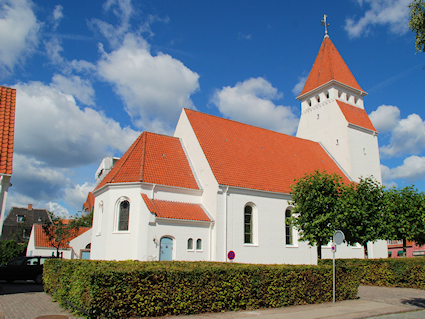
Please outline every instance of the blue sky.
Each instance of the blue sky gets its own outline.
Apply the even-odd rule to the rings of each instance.
[[[300,103],[296,99],[315,59],[324,35],[321,19],[327,13],[330,37],[359,83],[368,94],[364,99],[366,110],[378,130],[384,185],[402,187],[413,184],[421,191],[425,191],[425,115],[424,107],[425,53],[415,53],[414,35],[407,27],[409,17],[408,0],[296,1],[146,1],[110,0],[102,1],[0,0],[0,83],[17,89],[17,105],[13,176],[7,206],[26,206],[29,202],[38,208],[47,208],[62,216],[77,214],[95,183],[94,174],[103,157],[113,155],[119,157],[143,130],[172,134],[182,108],[189,108],[289,134],[295,134],[300,114]]]

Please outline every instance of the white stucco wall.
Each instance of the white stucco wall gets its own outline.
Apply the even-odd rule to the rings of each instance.
[[[81,257],[81,251],[82,249],[86,249],[86,246],[91,243],[92,237],[92,229],[90,229],[85,232],[79,236],[70,241],[70,245],[73,251],[74,257],[75,258],[80,259]]]

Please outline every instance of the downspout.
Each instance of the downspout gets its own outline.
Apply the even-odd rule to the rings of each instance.
[[[227,242],[228,238],[227,223],[228,223],[227,216],[227,195],[229,187],[228,185],[224,193],[225,198],[224,199],[224,207],[225,225],[225,253],[224,251],[225,262],[227,262]]]
[[[153,201],[154,198],[154,193],[156,185],[157,184],[153,184],[152,187],[152,196],[151,197]]]

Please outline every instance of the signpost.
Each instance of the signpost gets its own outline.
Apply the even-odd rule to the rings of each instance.
[[[337,249],[337,245],[343,244],[342,243],[345,238],[345,236],[343,232],[339,230],[338,230],[334,232],[332,245],[333,259],[333,303],[335,303],[335,259],[335,253]]]

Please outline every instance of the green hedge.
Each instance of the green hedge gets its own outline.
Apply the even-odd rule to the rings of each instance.
[[[241,310],[327,302],[332,301],[332,268],[328,266],[249,265],[243,264],[203,262],[178,262],[98,261],[51,259],[44,264],[44,274],[45,290],[50,293],[65,306],[71,304],[81,309],[91,317],[122,318],[145,316],[158,316]],[[356,271],[353,267],[338,267],[336,300],[356,299],[359,282]]]
[[[425,258],[416,257],[414,258],[398,258],[376,259],[340,259],[336,260],[336,267],[341,266],[347,267],[348,266],[356,267],[361,278],[360,283],[366,285],[387,286],[425,289]],[[332,265],[332,260],[320,260],[318,265]]]

